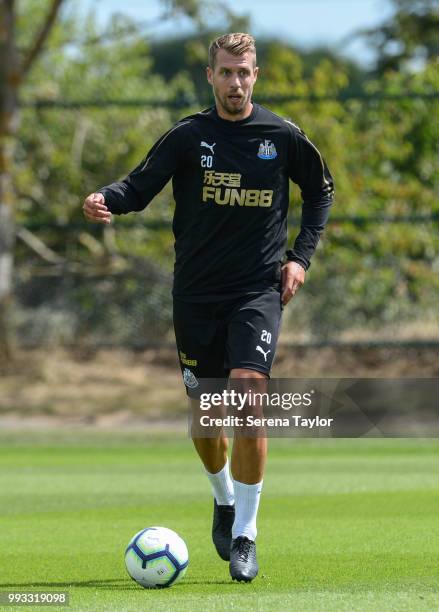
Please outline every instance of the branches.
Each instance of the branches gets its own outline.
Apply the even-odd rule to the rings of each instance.
[[[41,28],[22,63],[21,76],[24,77],[30,69],[37,58],[40,54],[47,39],[55,23],[61,6],[64,0],[53,0],[45,20]]]
[[[44,274],[61,275],[66,272],[88,276],[107,274],[117,274],[126,269],[127,265],[123,257],[116,256],[113,248],[109,259],[107,256],[108,252],[107,243],[104,238],[104,244],[95,239],[92,235],[82,231],[79,236],[79,241],[93,256],[90,260],[78,261],[69,260],[61,256],[49,247],[36,235],[24,227],[17,228],[16,236],[44,262],[51,265],[43,268],[34,267],[35,270],[40,269]],[[109,241],[111,244],[111,236]]]
[[[42,240],[25,228],[23,226],[17,230],[17,238],[21,239],[26,245],[45,261],[52,264],[60,264],[65,262],[64,258],[60,257],[57,253],[45,245]]]

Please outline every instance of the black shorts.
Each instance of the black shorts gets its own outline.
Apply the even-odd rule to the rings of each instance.
[[[237,298],[205,303],[189,303],[174,298],[174,326],[179,360],[184,382],[188,391],[198,387],[198,379],[223,379],[228,377],[231,370],[235,368],[244,368],[258,371],[269,376],[276,349],[281,320],[282,308],[280,291],[242,296]]]

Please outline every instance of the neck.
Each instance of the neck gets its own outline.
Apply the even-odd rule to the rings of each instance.
[[[218,115],[221,119],[227,120],[233,122],[242,120],[248,118],[253,110],[253,105],[250,101],[241,112],[237,114],[233,114],[229,113],[216,101],[216,108]]]

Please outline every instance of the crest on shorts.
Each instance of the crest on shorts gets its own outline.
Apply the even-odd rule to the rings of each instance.
[[[264,142],[260,144],[257,156],[262,159],[273,159],[277,156],[277,152],[275,146],[271,141],[266,139]]]
[[[187,368],[185,368],[183,372],[183,380],[185,385],[189,388],[196,388],[199,384],[194,374]]]

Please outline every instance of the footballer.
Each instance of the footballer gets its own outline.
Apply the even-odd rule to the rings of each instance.
[[[108,224],[113,216],[143,210],[171,178],[176,206],[173,221],[175,260],[173,290],[173,313],[176,342],[183,380],[189,397],[196,402],[200,381],[204,379],[231,379],[257,385],[268,379],[275,354],[283,308],[303,284],[310,261],[326,223],[334,192],[332,177],[320,153],[298,126],[253,101],[252,96],[258,73],[254,38],[247,33],[229,33],[218,38],[210,44],[207,79],[213,90],[215,103],[212,107],[182,119],[161,137],[135,169],[124,179],[102,188],[85,199],[82,210],[89,221]],[[229,468],[227,439],[220,428],[215,438],[193,434],[193,441],[211,484],[214,498],[212,537],[219,556],[228,562],[232,579],[249,582],[259,573],[256,554],[257,516],[267,452],[266,437],[235,436]],[[303,202],[301,224],[292,248],[287,250],[287,219],[290,179],[300,187]]]

